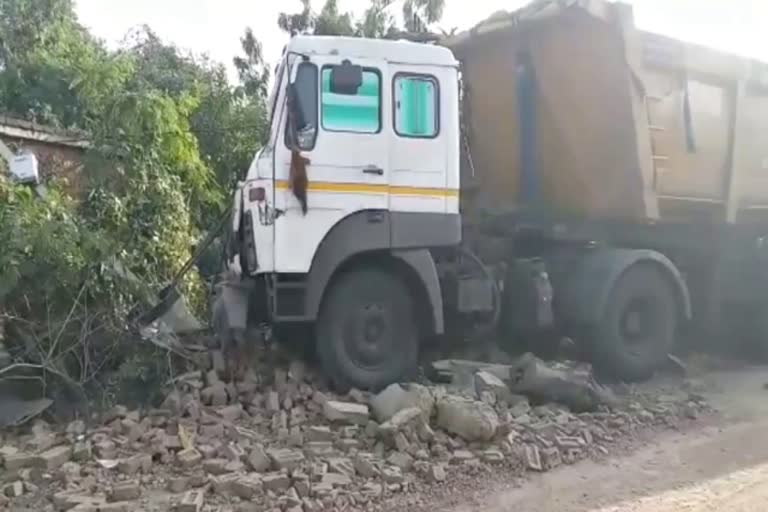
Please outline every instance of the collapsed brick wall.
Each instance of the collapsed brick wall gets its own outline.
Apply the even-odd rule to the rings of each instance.
[[[0,135],[0,139],[8,145],[14,151],[26,150],[35,154],[38,160],[40,176],[45,181],[54,180],[62,185],[66,191],[75,196],[80,195],[84,189],[83,167],[84,149],[58,144],[9,137]]]

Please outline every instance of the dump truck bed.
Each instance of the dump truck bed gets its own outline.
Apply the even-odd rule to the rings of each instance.
[[[534,2],[518,12],[497,14],[473,29],[444,41],[461,61],[464,92],[465,159],[462,172],[463,208],[470,217],[473,212],[507,213],[534,209],[558,217],[640,222],[762,223],[768,220],[768,65],[636,29],[631,6],[599,0],[547,1]]]

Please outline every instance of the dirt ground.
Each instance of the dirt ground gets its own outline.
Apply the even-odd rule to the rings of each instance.
[[[719,417],[693,430],[664,434],[648,440],[649,444],[632,454],[597,462],[587,461],[519,482],[511,482],[507,488],[496,489],[468,499],[466,503],[451,510],[455,512],[483,511],[488,512],[643,512],[698,512],[728,510],[732,512],[760,512],[768,510],[768,392],[768,367],[739,368],[703,372],[696,377],[700,391],[719,412]]]

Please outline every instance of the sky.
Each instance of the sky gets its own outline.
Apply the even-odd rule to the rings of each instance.
[[[288,37],[278,29],[276,22],[279,11],[298,12],[301,5],[299,0],[75,0],[80,21],[96,35],[112,46],[117,45],[131,28],[146,23],[164,39],[195,53],[207,55],[230,66],[233,56],[239,52],[239,38],[248,25],[263,44],[268,63],[277,62]],[[636,22],[641,28],[768,62],[768,0],[630,0],[635,9]],[[467,29],[499,10],[514,10],[525,4],[527,0],[446,0],[446,9],[439,27],[446,29]],[[338,0],[342,11],[362,12],[370,0]],[[313,7],[319,10],[324,0],[313,0]]]

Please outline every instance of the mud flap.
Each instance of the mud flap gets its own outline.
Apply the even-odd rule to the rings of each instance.
[[[249,299],[253,288],[253,283],[249,280],[243,280],[238,276],[226,276],[215,288],[216,292],[212,309],[213,317],[213,327],[217,334],[222,337],[230,336],[232,331],[241,332],[247,328]]]

